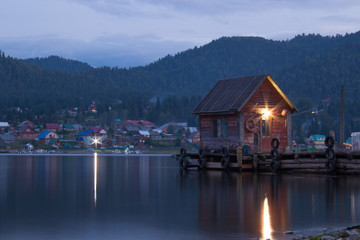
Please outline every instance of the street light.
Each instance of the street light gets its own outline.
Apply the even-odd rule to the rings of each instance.
[[[95,149],[97,149],[97,144],[100,143],[100,142],[96,135],[95,135],[93,139],[93,143],[95,144]]]

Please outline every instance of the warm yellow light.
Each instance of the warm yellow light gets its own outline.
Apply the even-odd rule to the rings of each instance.
[[[263,116],[264,119],[268,119],[271,114],[271,113],[268,109],[264,109],[262,112]]]
[[[268,199],[269,198],[265,197],[263,209],[263,222],[262,239],[266,240],[267,239],[271,239],[271,232],[272,232],[270,220],[270,215],[269,208]]]

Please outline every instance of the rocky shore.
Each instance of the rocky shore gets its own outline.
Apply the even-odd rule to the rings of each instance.
[[[358,226],[347,227],[346,229],[342,229],[333,231],[326,229],[322,230],[325,232],[322,234],[312,236],[308,236],[304,237],[300,236],[292,239],[297,240],[360,240],[360,225],[356,225]]]

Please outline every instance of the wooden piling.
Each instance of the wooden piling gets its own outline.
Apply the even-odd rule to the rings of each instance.
[[[255,172],[258,168],[258,155],[259,154],[255,153],[253,155],[253,170],[255,170]]]
[[[240,143],[239,146],[237,148],[237,161],[239,168],[242,168],[242,163],[243,159],[242,152],[242,147]]]

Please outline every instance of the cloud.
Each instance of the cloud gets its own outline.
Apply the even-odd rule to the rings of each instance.
[[[147,35],[143,35],[135,37],[130,37],[125,35],[105,36],[89,41],[76,40],[64,38],[60,38],[56,35],[43,35],[36,37],[31,37],[11,39],[0,39],[0,48],[7,55],[14,56],[18,58],[25,58],[46,57],[52,55],[56,55],[70,59],[74,59],[88,63],[93,66],[98,67],[107,66],[130,67],[148,64],[161,58],[169,54],[173,54],[193,47],[192,42],[170,41],[166,40],[162,41],[154,36]]]
[[[358,30],[360,3],[356,0],[345,0],[341,1],[333,0],[261,0],[257,1],[249,0],[95,0],[14,0],[10,1],[0,0],[2,8],[0,15],[0,49],[15,57],[40,57],[54,54],[64,57],[85,61],[95,66],[110,65],[129,66],[149,63],[168,54],[173,54],[186,49],[205,44],[223,36],[260,36],[273,39],[286,39],[302,33],[318,33],[326,35],[343,34],[347,32],[354,32]]]

